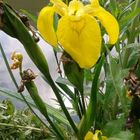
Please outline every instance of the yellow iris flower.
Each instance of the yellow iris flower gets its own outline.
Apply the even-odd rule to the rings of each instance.
[[[94,134],[90,131],[89,130],[84,139],[85,140],[99,140],[99,134],[102,135],[102,132],[100,130],[96,130],[95,134]],[[103,136],[101,136],[102,140],[107,140],[107,137]]]
[[[102,40],[100,28],[98,24],[99,20],[101,22],[109,36],[109,44],[113,44],[117,41],[119,33],[119,26],[115,18],[108,12],[102,7],[99,4],[98,0],[90,0],[90,4],[84,5],[83,4],[80,0],[72,0],[69,4],[68,6],[63,2],[60,0],[50,0],[50,2],[54,4],[53,5],[52,7],[48,6],[44,7],[41,11],[38,17],[37,23],[37,27],[41,34],[44,39],[51,45],[55,47],[59,43],[66,52],[78,63],[81,68],[89,68],[93,66],[95,64],[99,57],[101,48],[101,44]],[[58,22],[57,30],[55,31],[53,24],[54,22],[54,13],[56,13],[61,17]]]

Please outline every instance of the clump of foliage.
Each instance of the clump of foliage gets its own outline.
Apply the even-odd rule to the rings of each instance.
[[[0,139],[3,140],[9,139],[10,140],[20,139],[35,140],[46,139],[51,138],[51,134],[49,130],[43,125],[42,124],[32,113],[29,109],[25,109],[17,110],[14,106],[11,101],[7,100],[4,100],[0,102]]]

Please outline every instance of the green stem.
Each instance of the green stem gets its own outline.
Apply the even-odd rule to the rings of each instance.
[[[14,76],[11,70],[7,59],[4,51],[1,44],[0,45],[0,49],[5,63],[8,71],[13,82],[16,88],[18,89],[18,85],[15,78],[14,77]],[[40,121],[43,125],[44,123],[44,127],[45,125],[52,133],[52,130],[46,125],[47,124],[43,122],[41,118],[37,115],[30,105],[26,100],[26,99],[22,93],[21,91],[20,94],[24,101],[27,105],[29,108],[33,113]]]
[[[78,115],[80,119],[82,118],[82,114],[80,110],[79,104],[77,104],[77,106],[76,110]]]
[[[78,98],[79,108],[80,106],[80,111],[83,115],[83,110],[82,103],[80,98],[79,91],[75,88],[74,87],[74,92],[76,96]]]
[[[58,69],[60,76],[61,78],[62,76],[62,75],[60,67],[59,61],[57,57],[57,52],[53,49],[54,54],[56,61]]]
[[[83,113],[87,112],[86,111],[85,103],[84,98],[84,93],[82,91],[81,96],[83,107]]]
[[[83,112],[82,105],[80,98],[79,93],[76,89],[75,87],[74,90],[76,102],[75,102],[77,107],[76,110],[79,117],[81,120]]]

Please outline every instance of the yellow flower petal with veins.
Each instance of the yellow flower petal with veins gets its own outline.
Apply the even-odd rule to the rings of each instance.
[[[89,13],[90,14],[98,18],[99,20],[106,30],[109,36],[109,44],[113,44],[116,43],[117,40],[119,35],[119,26],[117,21],[114,16],[113,16],[107,11],[99,5],[99,1],[97,0],[90,0],[91,2],[91,4],[86,6],[86,7],[85,11],[86,9]]]
[[[37,27],[41,34],[44,39],[50,44],[55,47],[56,45],[57,47],[57,38],[53,27],[53,23],[54,9],[53,7],[44,7],[41,11],[38,17],[37,23]]]
[[[94,13],[94,17],[95,15],[99,20],[106,30],[109,36],[109,44],[115,44],[118,38],[119,34],[119,26],[117,20],[108,12],[103,8],[101,7]]]
[[[81,1],[74,0],[70,2],[69,4],[68,11],[68,15],[70,16],[72,15],[77,16],[81,16],[79,15],[83,14],[84,10],[83,12],[83,7],[84,7],[83,3],[79,2]]]
[[[59,42],[63,47],[66,52],[78,63],[81,68],[89,68],[95,64],[98,59],[100,53],[101,45],[101,37],[100,30],[99,26],[94,18],[88,15],[84,15],[80,20],[70,20],[72,19],[68,16],[65,16],[60,19],[58,24],[57,35]]]
[[[42,9],[39,15],[37,25],[38,29],[47,42],[54,46],[58,45],[57,44],[57,40],[65,51],[78,63],[81,68],[89,68],[93,66],[95,64],[99,57],[101,48],[101,35],[100,30],[97,19],[95,19],[96,16],[105,28],[109,36],[109,43],[112,44],[116,43],[119,33],[119,26],[116,20],[112,15],[99,5],[99,1],[97,0],[90,0],[91,4],[86,5],[86,6],[79,0],[73,0],[69,3],[68,7],[62,0],[51,0],[49,1],[53,3],[53,7],[46,7]],[[56,33],[55,32],[53,26],[53,20],[54,12],[60,15],[61,17],[58,22],[58,25]]]
[[[63,16],[67,14],[68,7],[67,6],[62,0],[50,0],[50,3],[51,1],[54,5],[52,6],[55,8],[55,12],[59,14],[61,16]]]

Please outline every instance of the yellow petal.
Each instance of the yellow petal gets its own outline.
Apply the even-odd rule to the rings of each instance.
[[[92,132],[90,131],[88,131],[84,139],[85,140],[93,140],[93,136],[94,136]]]
[[[51,2],[55,5],[53,5],[55,9],[55,12],[59,14],[61,16],[63,16],[67,14],[68,7],[67,6],[62,0],[50,0],[50,2]]]
[[[112,15],[107,11],[99,5],[99,1],[97,0],[90,0],[91,4],[86,5],[84,8],[84,9],[86,13],[94,16],[97,17],[106,30],[109,36],[109,43],[112,44],[116,43],[117,40],[119,35],[119,26],[117,21],[113,15]]]
[[[85,140],[99,140],[99,137],[98,137],[100,133],[102,135],[102,132],[100,130],[96,130],[94,135],[91,131],[88,131],[84,139]],[[107,137],[106,136],[101,136],[101,139],[103,140],[107,140]]]
[[[52,7],[47,7],[49,6],[45,7],[44,7],[39,14],[37,22],[37,27],[42,36],[49,44],[53,46],[57,46],[57,40],[55,31],[53,25],[54,12],[54,8]]]
[[[103,8],[102,7],[98,8],[98,9],[94,11],[94,16],[96,16],[99,20],[106,30],[109,36],[109,43],[112,44],[116,43],[119,35],[119,26],[117,20],[108,12]]]
[[[84,6],[82,2],[76,0],[72,0],[69,4],[68,11],[68,15],[74,15],[81,16],[79,15],[83,14],[84,10],[83,12],[83,8]]]
[[[94,8],[97,7],[101,6],[99,5],[99,1],[97,0],[90,0],[91,4]]]
[[[93,140],[99,140],[98,137],[99,134],[103,135],[101,134],[103,133],[99,130],[96,130],[94,136],[93,135]]]
[[[84,10],[86,14],[89,14],[94,16],[95,13],[94,12],[100,8],[99,1],[97,0],[90,0],[90,3],[92,4],[88,4],[84,6]]]
[[[58,40],[59,42],[67,53],[78,63],[81,68],[89,68],[93,66],[96,62],[98,59],[100,53],[101,45],[101,35],[99,26],[96,21],[92,16],[88,15],[84,15],[80,20],[70,20],[72,19],[68,16],[64,16],[59,20],[57,32]]]

